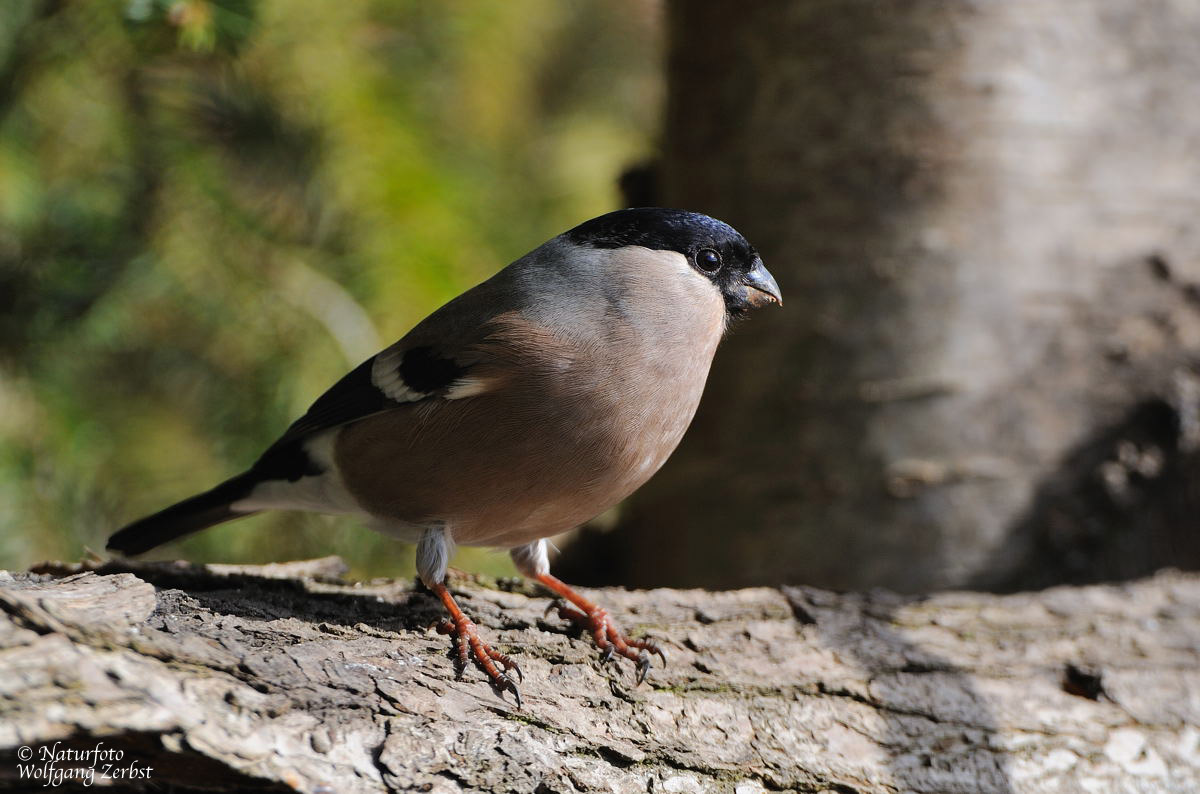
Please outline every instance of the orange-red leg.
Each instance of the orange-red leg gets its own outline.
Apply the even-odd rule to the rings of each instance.
[[[557,607],[557,613],[561,618],[569,620],[590,631],[596,645],[603,653],[606,660],[617,654],[635,662],[638,684],[643,681],[651,665],[650,654],[658,655],[666,663],[665,653],[655,644],[645,640],[629,638],[621,632],[603,608],[585,598],[560,580],[546,572],[535,577],[541,584],[571,603],[575,608],[560,604],[551,604],[550,609]]]
[[[518,665],[507,656],[493,649],[482,640],[475,625],[462,611],[444,584],[438,583],[431,588],[440,599],[450,614],[450,620],[441,622],[437,628],[440,633],[453,635],[457,650],[456,675],[460,679],[472,655],[491,680],[494,688],[502,694],[505,690],[513,692],[517,707],[521,707],[521,697],[516,684],[508,674],[511,669],[523,681],[523,676]]]

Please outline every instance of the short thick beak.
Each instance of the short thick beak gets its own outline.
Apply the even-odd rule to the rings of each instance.
[[[772,275],[767,271],[760,258],[756,258],[752,267],[743,278],[743,283],[748,287],[746,299],[750,305],[757,307],[772,303],[782,306],[782,299],[780,289]]]

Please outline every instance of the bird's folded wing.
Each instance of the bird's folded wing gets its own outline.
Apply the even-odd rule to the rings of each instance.
[[[433,399],[456,399],[480,393],[483,383],[471,377],[471,372],[483,362],[479,353],[473,350],[459,350],[456,354],[443,352],[431,345],[411,345],[406,338],[359,365],[318,398],[303,416],[294,422],[274,446],[280,446],[315,433],[359,420],[378,413]]]

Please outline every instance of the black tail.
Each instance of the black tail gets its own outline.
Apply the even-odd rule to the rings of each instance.
[[[183,536],[233,519],[251,515],[253,511],[235,511],[230,507],[233,503],[247,496],[260,479],[248,472],[234,477],[207,491],[182,501],[154,514],[131,523],[117,532],[108,540],[107,549],[131,555],[136,555]]]

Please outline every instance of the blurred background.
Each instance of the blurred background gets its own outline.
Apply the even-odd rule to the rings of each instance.
[[[340,375],[398,337],[434,308],[556,233],[619,205],[615,174],[652,151],[661,105],[659,10],[652,2],[308,2],[304,0],[130,0],[124,3],[13,1],[0,7],[0,567],[24,567],[43,558],[77,559],[87,547],[100,550],[112,528],[241,470]],[[350,522],[305,514],[262,516],[195,536],[165,553],[194,560],[269,561],[337,552],[361,575],[411,571],[409,551]],[[463,566],[508,571],[507,555],[486,553]]]
[[[281,0],[8,0],[0,11],[0,568],[98,551],[113,528],[240,471],[330,383],[449,298],[556,233],[617,206],[654,204],[706,211],[734,224],[759,248],[787,298],[784,310],[758,313],[722,346],[694,428],[663,471],[621,509],[562,542],[555,570],[578,583],[721,587],[798,581],[832,587],[1015,589],[1140,576],[1164,566],[1200,566],[1200,105],[1200,19],[1191,0],[1063,0],[1050,15],[1040,0],[982,3],[775,0],[736,5],[718,0],[476,0],[454,3]],[[339,553],[358,576],[410,574],[412,552],[345,519],[274,513],[210,530],[156,553],[198,561],[262,562]],[[456,564],[495,575],[511,572],[506,555],[465,549]]]

